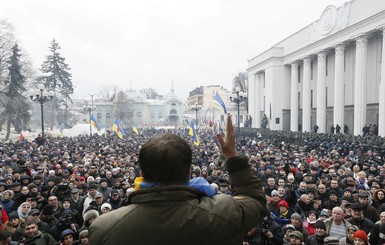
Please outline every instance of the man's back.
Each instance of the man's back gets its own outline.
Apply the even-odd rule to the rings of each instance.
[[[257,225],[260,219],[268,214],[266,206],[266,198],[263,192],[261,182],[256,176],[249,163],[247,157],[237,155],[235,144],[235,136],[230,114],[228,114],[225,140],[219,133],[217,137],[223,153],[227,158],[224,165],[231,179],[233,196],[222,194],[215,195],[215,191],[207,181],[202,178],[190,179],[192,152],[188,143],[176,135],[166,134],[152,138],[142,146],[139,155],[139,162],[144,180],[140,185],[140,189],[129,194],[124,207],[112,212],[102,215],[93,222],[89,229],[89,243],[93,245],[104,244],[124,244],[129,243],[145,245],[162,244],[242,244],[243,239],[249,230]]]
[[[128,241],[134,244],[217,244],[234,244],[243,238],[242,225],[245,221],[243,215],[254,217],[259,210],[254,199],[248,197],[241,201],[242,205],[230,196],[223,194],[219,194],[212,197],[201,197],[193,188],[177,186],[179,187],[161,187],[158,192],[143,192],[132,197],[132,204],[128,205],[110,213],[107,216],[101,215],[95,223],[96,226],[103,226],[107,236],[103,234],[97,235],[98,244],[123,244]],[[254,206],[254,209],[249,208],[243,209],[243,206]],[[94,238],[91,238],[92,244],[94,244]],[[93,224],[92,228],[98,229]]]

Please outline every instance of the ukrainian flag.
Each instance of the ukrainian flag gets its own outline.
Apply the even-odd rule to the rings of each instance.
[[[199,138],[197,134],[195,126],[192,120],[191,122],[190,129],[189,128],[189,133],[193,138],[193,141],[194,145],[199,146],[200,143]],[[190,130],[192,133],[193,134],[190,134]]]
[[[116,119],[113,125],[112,126],[112,130],[117,133],[118,136],[121,140],[125,134],[126,135],[125,131],[124,131],[123,127],[122,127],[120,122],[119,119]]]
[[[216,95],[214,97],[214,103],[215,107],[216,107],[220,110],[226,114],[227,112],[226,107],[223,101],[217,92]]]
[[[90,121],[91,126],[93,126],[98,132],[100,130],[97,124],[95,117],[92,115],[91,114]]]
[[[136,134],[137,135],[139,135],[138,129],[134,126],[132,129]]]

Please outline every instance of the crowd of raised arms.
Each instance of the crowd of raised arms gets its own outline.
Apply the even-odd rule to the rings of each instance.
[[[247,156],[256,176],[262,180],[264,190],[270,215],[267,216],[245,235],[243,244],[383,244],[385,239],[385,142],[383,138],[371,135],[361,136],[354,136],[347,134],[325,134],[275,131],[246,128],[242,128],[237,138],[236,149],[238,154]],[[124,206],[126,197],[134,191],[135,180],[140,174],[138,156],[142,145],[156,135],[165,134],[164,130],[149,129],[140,131],[139,135],[133,134],[120,139],[112,132],[102,135],[55,138],[51,137],[41,138],[31,141],[24,140],[5,143],[0,143],[0,222],[0,244],[88,244],[88,228],[98,217]],[[194,145],[191,137],[185,129],[166,131],[183,137],[190,144],[193,152],[191,168],[191,178],[200,177],[208,181],[217,194],[232,195],[232,187],[229,175],[224,166],[225,158],[216,139],[214,130],[209,129],[199,129],[200,145]]]

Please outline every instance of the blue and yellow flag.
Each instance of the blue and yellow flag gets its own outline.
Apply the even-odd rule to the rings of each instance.
[[[95,117],[92,115],[91,114],[90,121],[91,126],[92,126],[98,130],[99,131],[100,130],[98,125],[97,124]]]
[[[199,146],[200,143],[199,138],[197,134],[195,126],[192,120],[191,122],[190,128],[189,130],[189,134],[193,137],[193,141],[194,145]],[[192,135],[190,134],[190,130],[192,131]]]
[[[122,127],[120,122],[119,119],[116,119],[113,125],[112,126],[112,130],[117,133],[118,136],[121,140],[125,134],[126,135],[125,131],[124,131],[123,127]]]
[[[132,129],[136,134],[137,135],[139,135],[138,129],[134,126]]]
[[[224,113],[226,114],[227,112],[226,107],[223,101],[217,92],[216,95],[214,97],[214,106],[220,110]]]

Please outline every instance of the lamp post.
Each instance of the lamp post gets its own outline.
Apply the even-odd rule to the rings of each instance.
[[[40,104],[41,110],[41,120],[42,134],[43,139],[44,137],[44,111],[43,106],[45,102],[52,101],[53,97],[54,97],[54,93],[52,90],[48,92],[48,95],[44,90],[44,86],[45,85],[41,84],[37,88],[41,91],[33,92],[30,95],[30,99],[35,102]]]
[[[91,116],[93,111],[96,110],[96,107],[92,105],[91,106],[85,105],[83,107],[84,111],[88,111],[89,118],[90,132],[90,137],[92,134],[92,129],[91,120]]]
[[[198,118],[198,111],[201,110],[202,106],[200,105],[196,102],[195,103],[192,107],[191,106],[192,110],[194,110],[196,114],[196,119],[195,117],[196,121],[196,126],[198,129],[198,122],[197,124]]]
[[[237,119],[237,129],[238,137],[240,134],[240,103],[248,101],[247,100],[247,96],[242,92],[241,92],[239,87],[237,87],[235,91],[236,95],[236,97],[235,98],[230,96],[230,101],[237,104],[237,110],[238,114]]]

